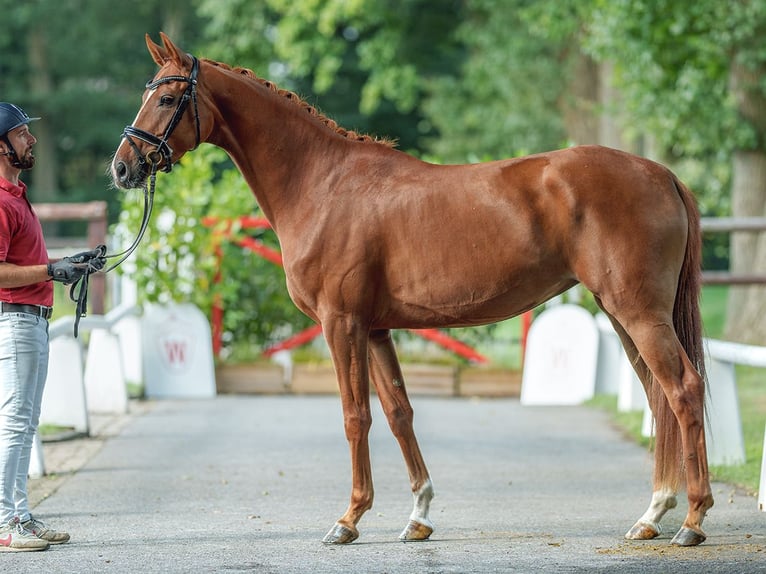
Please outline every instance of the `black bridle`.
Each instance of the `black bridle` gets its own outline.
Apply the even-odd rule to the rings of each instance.
[[[197,58],[190,54],[188,55],[192,60],[192,68],[189,76],[166,76],[146,83],[146,90],[152,90],[161,85],[173,82],[186,82],[188,85],[177,105],[176,109],[161,137],[131,125],[127,126],[123,132],[123,137],[127,140],[137,157],[142,167],[148,164],[155,172],[161,160],[164,160],[164,165],[161,171],[170,172],[172,168],[172,163],[171,159],[173,151],[168,144],[168,140],[179,123],[191,100],[193,104],[196,133],[196,142],[194,148],[198,147],[200,140],[200,122],[198,110],[196,89],[199,63]],[[157,147],[143,156],[132,138],[136,138]]]
[[[120,253],[107,255],[107,258],[120,258],[117,262],[111,265],[105,272],[111,271],[127,259],[139,244],[147,228],[152,210],[157,171],[160,163],[164,160],[164,167],[159,171],[170,172],[172,168],[172,149],[169,145],[168,141],[191,101],[193,105],[196,130],[196,141],[192,150],[198,148],[200,141],[200,123],[197,100],[197,78],[199,71],[199,62],[197,58],[190,54],[192,65],[189,77],[177,75],[163,77],[147,82],[146,89],[151,90],[161,85],[173,82],[186,82],[188,85],[177,105],[176,109],[161,137],[131,125],[127,126],[123,132],[123,136],[127,141],[136,155],[142,168],[148,165],[148,175],[149,185],[144,184],[144,212],[139,232],[132,244],[126,249]],[[136,138],[157,147],[143,155],[132,138]]]

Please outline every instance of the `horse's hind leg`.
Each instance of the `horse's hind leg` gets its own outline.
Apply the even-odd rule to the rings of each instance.
[[[656,432],[658,446],[663,442],[662,453],[656,454],[655,459],[660,469],[655,471],[655,481],[658,476],[663,477],[665,484],[656,485],[652,503],[644,516],[650,519],[654,516],[661,517],[672,502],[672,492],[677,488],[674,475],[682,459],[686,477],[689,510],[682,527],[672,540],[674,544],[687,546],[700,544],[706,538],[701,526],[707,510],[714,504],[709,480],[704,430],[704,382],[690,361],[675,333],[669,318],[657,317],[648,317],[624,324],[626,330],[653,376],[649,396],[657,423]],[[680,433],[681,452],[673,447]]]
[[[653,480],[653,491],[651,501],[646,511],[625,535],[626,539],[645,540],[656,538],[662,531],[660,521],[667,512],[677,506],[677,493],[679,489],[681,477],[681,459],[674,454],[679,452],[679,427],[674,417],[666,417],[658,416],[655,422],[657,429],[655,443],[655,460]],[[652,375],[638,351],[633,341],[618,322],[605,311],[620,339],[624,349],[645,390],[653,412],[662,409],[662,405],[653,405],[652,394]]]
[[[430,502],[433,497],[433,487],[413,430],[413,411],[407,395],[401,370],[389,331],[385,330],[372,332],[370,336],[371,366],[372,378],[383,409],[391,429],[399,444],[407,467],[414,499],[414,507],[408,524],[399,538],[404,541],[426,540],[435,529],[429,517]]]

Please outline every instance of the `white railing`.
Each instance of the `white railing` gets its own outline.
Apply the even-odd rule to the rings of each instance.
[[[736,380],[736,364],[766,369],[766,347],[755,346],[711,339],[705,339],[706,365],[709,383],[706,405],[707,415],[705,423],[709,464],[715,465],[732,465],[743,464],[746,460]],[[624,352],[620,349],[620,368],[612,371],[619,380],[618,408],[622,411],[643,409],[644,415],[642,431],[645,437],[652,434],[652,416],[640,382],[630,366]],[[761,470],[758,506],[760,510],[766,511],[766,439],[765,441]],[[601,323],[601,336],[612,337],[617,335]]]
[[[715,378],[732,387],[734,394],[734,404],[738,411],[738,406],[736,394],[736,382],[735,365],[741,365],[759,368],[766,368],[766,347],[749,345],[717,340],[707,340],[707,348],[710,359],[709,366],[709,379]],[[766,511],[766,429],[764,435],[764,447],[762,455],[761,472],[759,489],[758,506],[761,511]],[[744,445],[743,443],[742,461],[744,462]],[[740,438],[742,433],[740,422],[739,427]],[[725,410],[732,407],[724,405]],[[718,413],[709,413],[713,416]]]
[[[70,428],[76,433],[87,436],[90,432],[89,413],[110,414],[123,414],[128,412],[127,380],[141,381],[127,374],[141,369],[140,346],[137,331],[140,308],[134,305],[121,305],[104,315],[90,315],[82,318],[79,324],[79,336],[76,340],[73,335],[74,316],[66,316],[51,323],[49,327],[50,345],[49,366],[40,419],[40,423]],[[44,459],[39,437],[35,437],[29,476],[38,477],[45,474]],[[86,353],[83,340],[84,332],[90,332]]]

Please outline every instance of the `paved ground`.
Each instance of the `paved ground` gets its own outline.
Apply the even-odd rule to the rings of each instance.
[[[612,429],[604,414],[584,407],[523,407],[515,400],[415,398],[416,428],[437,490],[431,513],[437,528],[429,542],[403,544],[396,540],[412,508],[406,474],[398,448],[377,410],[371,438],[376,494],[375,506],[360,522],[361,539],[345,547],[326,547],[320,540],[346,506],[349,493],[349,461],[337,397],[222,396],[212,400],[134,403],[129,417],[93,417],[94,438],[45,445],[46,467],[57,475],[32,481],[37,516],[73,534],[71,543],[40,553],[4,554],[4,569],[52,573],[301,572],[417,573],[516,572],[725,573],[766,572],[766,513],[757,512],[755,499],[722,484],[713,485],[717,501],[705,524],[708,540],[698,548],[672,548],[668,542],[684,517],[683,503],[665,519],[666,534],[652,542],[626,542],[621,536],[644,510],[650,495],[650,455]]]

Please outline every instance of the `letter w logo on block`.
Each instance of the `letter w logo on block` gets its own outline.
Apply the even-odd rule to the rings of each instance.
[[[163,337],[159,340],[160,346],[160,354],[166,367],[172,371],[178,372],[186,370],[190,362],[190,356],[191,342],[189,338],[176,334]]]

